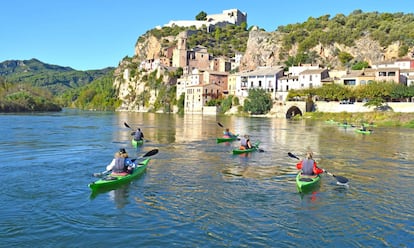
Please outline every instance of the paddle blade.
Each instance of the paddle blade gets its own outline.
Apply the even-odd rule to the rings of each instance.
[[[150,151],[143,155],[142,157],[145,157],[152,156],[158,153],[160,151],[158,149],[154,149]]]
[[[223,128],[224,127],[220,122],[216,123],[221,127]]]
[[[331,176],[335,178],[339,183],[344,184],[345,184],[349,181],[346,177],[340,176],[335,175],[325,170],[326,173]]]
[[[288,156],[294,158],[298,159],[299,161],[300,159],[300,158],[290,152],[288,152]]]
[[[346,177],[333,175],[333,176],[339,183],[344,184],[345,184],[349,181]]]
[[[124,124],[126,127],[131,129],[131,128],[125,121]]]

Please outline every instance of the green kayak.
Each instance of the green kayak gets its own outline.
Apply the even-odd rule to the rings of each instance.
[[[143,145],[144,141],[145,140],[141,140],[137,141],[134,139],[133,140],[132,138],[131,143],[134,148],[138,148],[136,147]]]
[[[363,134],[371,134],[372,132],[372,130],[367,130],[355,129],[355,132]]]
[[[234,149],[232,152],[234,155],[239,154],[247,153],[257,151],[258,149],[259,143],[261,142],[256,142],[253,146],[252,148],[248,149]]]
[[[147,158],[138,164],[139,166],[135,168],[132,174],[129,174],[125,176],[118,176],[111,174],[88,185],[91,190],[94,191],[102,190],[113,189],[120,185],[130,181],[135,178],[144,173],[151,158]]]
[[[233,136],[231,137],[221,137],[217,138],[217,143],[227,142],[231,142],[237,140],[238,138],[238,136]]]
[[[312,176],[303,176],[302,177],[301,172],[299,172],[296,177],[296,183],[298,191],[298,192],[303,193],[305,193],[311,191],[320,185],[321,176],[320,175]]]

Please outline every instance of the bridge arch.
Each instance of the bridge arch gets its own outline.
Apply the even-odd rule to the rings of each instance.
[[[292,107],[289,107],[286,113],[286,118],[289,119],[297,115],[303,116],[302,112],[299,107],[295,106],[290,106]]]

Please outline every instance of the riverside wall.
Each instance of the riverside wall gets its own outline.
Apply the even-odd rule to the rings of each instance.
[[[317,101],[316,103],[315,101],[316,107],[316,111],[323,112],[339,113],[340,112],[370,112],[374,111],[374,107],[365,107],[364,105],[365,103],[360,102],[356,102],[352,104],[341,104],[338,102],[329,102]],[[390,102],[386,104],[395,112],[410,113],[414,112],[414,103],[412,102]]]
[[[373,112],[375,107],[365,107],[364,105],[365,103],[360,102],[356,102],[352,104],[341,104],[338,102],[333,101],[329,102],[321,101],[315,101],[316,112],[334,113],[338,113],[345,112],[354,113]],[[273,107],[269,113],[265,115],[256,115],[259,117],[286,118],[286,115],[292,107],[296,107],[304,114],[306,111],[306,106],[305,102],[297,101],[299,102],[290,101],[282,103],[279,102],[274,104]],[[395,112],[408,113],[414,113],[414,102],[390,102],[385,104]],[[230,112],[225,114],[236,114],[238,111],[228,111]]]

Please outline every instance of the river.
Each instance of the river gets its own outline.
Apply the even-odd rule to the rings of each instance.
[[[59,113],[17,114],[0,114],[0,149],[3,155],[0,159],[1,174],[0,247],[414,247],[414,201],[412,196],[414,183],[413,129],[375,127],[372,135],[365,135],[320,121],[305,120],[293,121],[284,119],[189,115],[182,116],[165,114],[113,112],[89,112],[66,109]],[[92,173],[104,171],[116,151],[123,147],[127,149],[131,157],[138,157],[152,149],[159,149],[159,153],[152,157],[145,174],[125,186],[92,197],[87,184],[96,180]],[[309,148],[313,151],[319,166],[332,173],[350,179],[347,186],[338,185],[333,176],[323,175],[321,186],[312,193],[302,195],[297,192],[295,182],[297,160],[287,156],[288,151],[302,158]],[[217,144],[216,139],[223,131],[218,122],[239,134],[249,134],[253,142],[258,141],[263,152],[252,153],[247,156],[232,155],[231,150],[238,146],[238,142]],[[143,129],[147,142],[136,151],[130,144],[130,131],[123,123]]]

